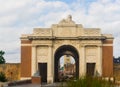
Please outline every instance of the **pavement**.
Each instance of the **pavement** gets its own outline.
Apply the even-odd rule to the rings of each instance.
[[[60,84],[62,83],[53,83],[51,84],[41,84],[43,85],[37,84],[26,84],[13,86],[3,86],[6,87],[60,87]]]
[[[53,83],[51,84],[42,84],[44,85],[36,84],[26,84],[22,85],[10,86],[2,86],[5,87],[66,87],[64,86],[60,86],[61,83]],[[116,85],[115,87],[120,87],[120,85]]]
[[[41,85],[35,84],[25,84],[23,85],[10,86],[5,86],[8,87],[43,87]]]

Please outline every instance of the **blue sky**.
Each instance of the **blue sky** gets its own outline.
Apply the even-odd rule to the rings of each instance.
[[[73,20],[78,24],[82,24],[84,27],[97,28],[101,28],[101,32],[104,33],[108,33],[113,34],[114,38],[114,56],[116,57],[120,56],[120,45],[119,47],[120,41],[120,0],[0,0],[0,50],[4,50],[6,52],[5,56],[4,56],[7,62],[20,62],[20,38],[21,34],[30,33],[32,33],[33,28],[40,27],[50,27],[51,25],[52,24],[57,23],[62,19],[66,17],[66,16],[70,14],[73,16]]]

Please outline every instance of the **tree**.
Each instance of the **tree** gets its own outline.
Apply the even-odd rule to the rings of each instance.
[[[0,82],[6,82],[7,80],[6,75],[5,77],[5,73],[1,72],[0,73]]]
[[[0,53],[0,64],[4,64],[5,62],[5,60],[3,56],[5,53],[5,52],[1,50]]]

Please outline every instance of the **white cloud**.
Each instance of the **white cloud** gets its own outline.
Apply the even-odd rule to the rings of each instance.
[[[15,24],[15,22],[17,19],[16,15],[4,15],[6,16],[1,16],[0,19],[0,24],[1,28],[3,25],[4,27],[12,25],[14,22]]]
[[[120,51],[119,53],[120,47],[119,49],[120,39],[120,25],[119,27],[120,21],[120,0],[96,0],[89,2],[89,4],[84,3],[84,0],[78,0],[68,4],[60,0],[59,1],[33,0],[12,0],[14,1],[8,0],[0,0],[0,42],[0,50],[5,50],[6,52],[6,56],[5,56],[8,62],[11,62],[12,57],[13,58],[12,62],[16,62],[16,60],[19,60],[20,62],[20,35],[26,33],[31,33],[33,28],[36,27],[49,27],[54,23],[58,23],[61,19],[66,17],[69,13],[70,14],[73,16],[73,20],[77,23],[79,23],[83,24],[84,27],[97,27],[101,28],[102,32],[105,33],[110,33],[114,35],[115,36],[114,45],[114,55],[116,56],[120,56]]]
[[[0,0],[0,12],[9,12],[20,8],[27,5],[27,4],[32,3],[32,0],[12,0],[14,1],[8,0]]]
[[[115,36],[114,45],[114,55],[120,56],[119,53],[120,55],[120,45],[119,47],[120,43],[120,35],[116,37]],[[120,33],[120,32],[119,31],[119,33]]]

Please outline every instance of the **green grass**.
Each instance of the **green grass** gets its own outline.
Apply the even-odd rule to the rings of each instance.
[[[87,77],[82,77],[79,79],[75,81],[76,80],[70,80],[65,83],[65,87],[114,87],[112,82],[104,80],[103,80],[100,78],[96,77],[92,77],[86,76]],[[63,87],[64,87],[64,86],[63,85]]]

